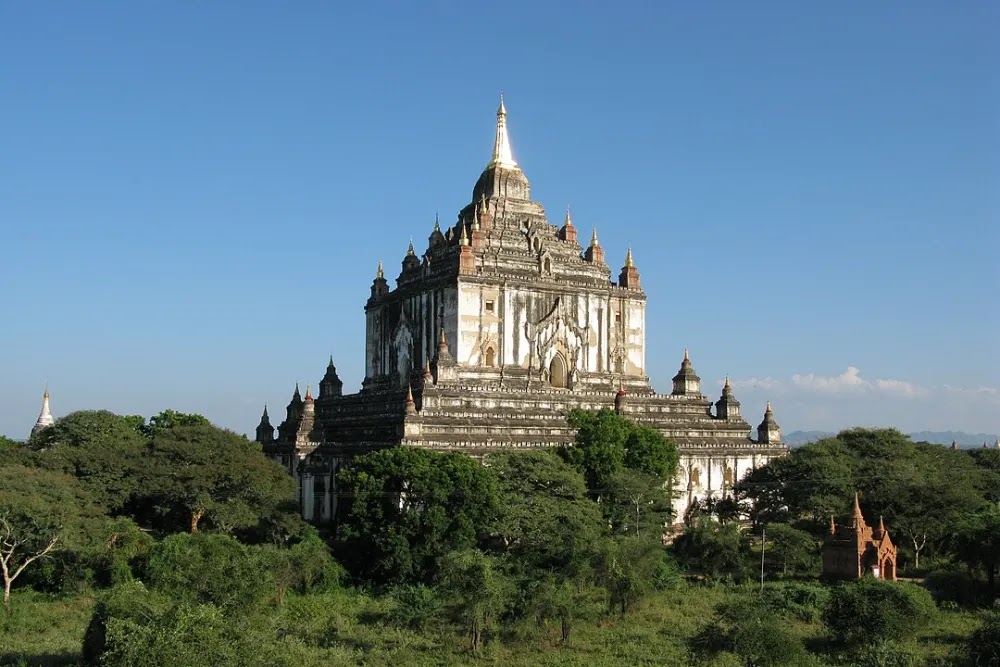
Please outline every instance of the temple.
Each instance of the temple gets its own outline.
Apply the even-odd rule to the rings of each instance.
[[[493,449],[570,446],[576,435],[565,419],[570,409],[614,409],[637,422],[653,426],[678,444],[682,460],[676,483],[675,515],[679,520],[696,499],[721,498],[746,471],[787,452],[769,404],[754,437],[727,380],[717,401],[705,396],[687,349],[669,393],[657,394],[646,375],[646,298],[635,257],[629,247],[618,272],[613,272],[594,227],[584,247],[568,210],[559,226],[550,223],[543,207],[531,198],[530,183],[511,150],[505,105],[500,100],[492,156],[455,219],[445,228],[435,219],[424,251],[418,254],[411,240],[392,287],[380,261],[365,306],[365,376],[359,393],[346,394],[331,357],[315,398],[307,389],[304,399],[297,385],[276,434],[265,409],[255,435],[267,454],[286,467],[298,482],[303,517],[320,523],[333,517],[336,507],[336,470],[356,455],[376,449],[403,446],[462,451],[479,458]]]
[[[866,523],[860,508],[858,496],[855,494],[853,513],[849,523],[845,525],[837,525],[831,515],[830,528],[822,549],[822,571],[825,579],[857,579],[865,575],[892,580],[896,579],[897,551],[880,516],[878,527],[872,528]]]

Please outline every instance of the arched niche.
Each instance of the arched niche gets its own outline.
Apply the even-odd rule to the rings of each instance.
[[[492,347],[488,347],[484,354],[484,362],[485,366],[490,367],[495,366],[495,352]]]
[[[565,359],[561,354],[557,354],[553,358],[549,366],[549,379],[550,383],[553,387],[564,388],[568,387],[568,368]]]

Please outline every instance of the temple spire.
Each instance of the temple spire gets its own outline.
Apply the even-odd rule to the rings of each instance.
[[[506,123],[506,111],[502,94],[497,112],[497,123],[495,141],[491,161],[488,166],[496,166],[514,169],[519,168],[513,158],[508,135]]]
[[[32,430],[33,435],[55,422],[51,414],[49,401],[50,397],[47,385],[47,382],[45,388],[43,395],[41,410],[38,418]]]
[[[634,262],[632,254],[631,246],[629,244],[625,261],[625,267],[630,268],[634,267]]]
[[[384,277],[383,264],[381,260],[379,260],[377,268],[377,272],[376,277],[378,279],[383,279]]]

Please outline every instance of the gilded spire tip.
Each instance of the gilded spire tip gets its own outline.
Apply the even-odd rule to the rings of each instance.
[[[596,227],[595,225],[592,230],[591,242],[590,242],[592,247],[598,247],[599,244]]]
[[[633,259],[631,245],[629,245],[628,248],[625,263],[626,268],[634,268],[634,261]]]
[[[379,279],[385,278],[384,277],[383,265],[382,260],[379,260],[377,268],[377,272],[376,277]]]
[[[408,249],[407,252],[407,256],[414,256],[415,254],[412,238],[412,236],[409,241]]]

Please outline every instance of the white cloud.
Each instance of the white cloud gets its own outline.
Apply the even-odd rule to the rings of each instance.
[[[850,365],[844,372],[836,376],[823,376],[810,373],[806,375],[797,374],[792,377],[793,384],[802,389],[831,394],[857,394],[873,392],[911,398],[927,396],[930,392],[928,388],[909,382],[897,379],[880,379],[868,380],[862,377],[860,369]]]

